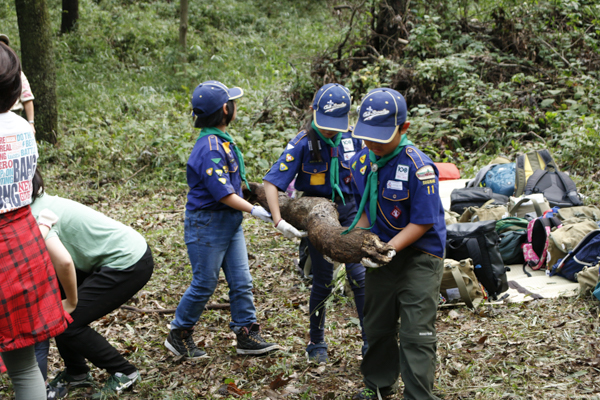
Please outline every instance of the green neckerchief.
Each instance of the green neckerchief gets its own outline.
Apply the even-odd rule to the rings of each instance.
[[[371,151],[369,151],[369,159],[372,164],[371,170],[367,178],[363,196],[359,205],[356,216],[349,228],[341,234],[346,234],[352,230],[355,227],[363,213],[367,201],[370,199],[369,206],[369,214],[373,224],[368,228],[360,228],[363,229],[372,229],[375,223],[377,214],[377,203],[378,195],[377,191],[378,187],[378,171],[386,165],[388,161],[394,158],[404,149],[406,145],[412,145],[413,143],[407,139],[406,134],[402,134],[400,143],[397,148],[391,153],[377,160],[375,154]]]
[[[335,200],[336,191],[342,201],[345,206],[345,200],[342,192],[339,185],[339,160],[337,156],[331,158],[330,179],[330,183],[332,190],[332,201],[336,201]],[[312,127],[322,140],[333,149],[337,149],[340,143],[343,136],[341,132],[336,135],[333,140],[325,137],[323,135],[312,120],[311,125]]]
[[[215,135],[230,143],[230,150],[232,146],[238,158],[239,169],[240,175],[246,186],[248,190],[252,190],[251,189],[246,178],[244,160],[243,155],[233,140],[233,139],[228,133],[224,132],[217,128],[213,127],[206,127],[201,129],[199,136],[197,140],[199,140],[203,137],[210,135]]]

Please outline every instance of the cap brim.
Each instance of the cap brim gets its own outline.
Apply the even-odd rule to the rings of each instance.
[[[393,126],[389,127],[385,126],[373,126],[363,123],[365,122],[358,121],[353,131],[352,136],[355,138],[380,143],[388,143],[392,141],[395,134],[400,126]]]
[[[337,131],[341,132],[345,132],[349,130],[349,118],[347,113],[344,117],[337,117],[327,116],[316,111],[313,111],[313,117],[315,124],[319,129]]]
[[[228,88],[229,100],[234,100],[239,98],[243,96],[244,93],[242,89],[238,87]]]

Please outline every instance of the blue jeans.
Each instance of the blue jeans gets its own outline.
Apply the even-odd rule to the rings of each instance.
[[[308,240],[308,248],[312,263],[313,283],[309,300],[310,322],[310,340],[314,343],[324,342],[324,329],[326,310],[325,303],[333,288],[333,264],[327,262],[315,247]],[[363,327],[363,320],[365,271],[365,267],[358,263],[347,263],[345,267],[348,280],[353,291],[356,308],[360,323],[363,340],[367,339],[366,338]],[[341,201],[336,201],[338,208],[339,216],[339,220],[342,226],[350,226],[357,212],[357,208],[353,197],[348,197],[344,206]]]
[[[184,294],[176,310],[175,317],[171,324],[173,329],[189,329],[195,325],[204,310],[206,303],[214,292],[217,285],[220,271],[222,268],[229,287],[229,293],[231,316],[230,328],[248,326],[256,321],[256,313],[253,301],[252,288],[252,279],[249,268],[246,245],[241,225],[243,218],[242,212],[235,210],[207,211],[203,210],[186,211],[184,226],[184,234],[193,275],[191,284]]]

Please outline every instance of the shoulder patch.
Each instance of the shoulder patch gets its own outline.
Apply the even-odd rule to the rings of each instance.
[[[223,184],[226,184],[227,180],[224,178],[219,178],[218,181]]]
[[[351,166],[353,170],[355,170],[357,162],[358,161],[355,161],[351,164],[353,165]]]
[[[294,157],[290,154],[288,153],[285,158],[286,162],[290,162],[294,161]]]
[[[422,181],[428,180],[435,179],[435,172],[433,166],[429,165],[425,165],[417,170],[415,174],[418,179]]]
[[[213,172],[213,168],[210,168],[206,170],[206,174],[209,176],[212,176]]]
[[[364,154],[360,157],[359,161],[360,159],[361,164],[364,164],[366,159],[366,154]]]
[[[289,169],[287,165],[286,164],[282,162],[281,164],[280,162],[279,170],[282,171],[287,171]]]
[[[221,158],[212,158],[211,161],[212,161],[216,164],[219,164],[221,160]]]
[[[366,170],[366,165],[364,166],[360,169],[360,173],[363,175],[365,174]]]

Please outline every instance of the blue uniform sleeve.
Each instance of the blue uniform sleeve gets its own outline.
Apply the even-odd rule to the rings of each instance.
[[[441,199],[439,193],[439,186],[438,173],[437,169],[431,160],[421,152],[410,146],[406,151],[407,156],[413,161],[410,170],[409,188],[411,200],[410,215],[410,223],[423,225],[437,223],[439,216],[439,208],[441,203]]]
[[[285,191],[289,185],[301,169],[302,163],[304,146],[301,140],[305,137],[300,135],[290,141],[281,155],[264,177],[263,180],[271,183],[277,187],[281,191]]]
[[[204,184],[210,194],[216,201],[220,201],[223,197],[236,192],[230,180],[226,155],[219,145],[219,149],[214,149],[209,151],[206,157],[201,164],[203,169],[196,173],[199,173]]]

